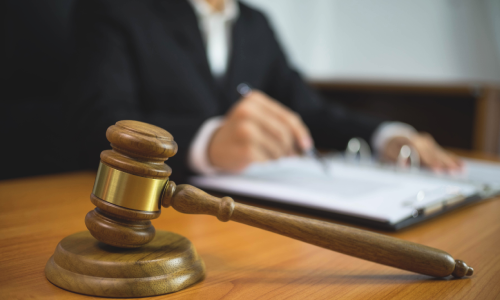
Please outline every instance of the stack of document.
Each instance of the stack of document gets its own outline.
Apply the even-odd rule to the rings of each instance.
[[[465,160],[465,170],[462,174],[448,175],[438,175],[423,171],[413,171],[373,163],[363,164],[346,162],[341,155],[325,157],[326,168],[315,159],[304,157],[285,158],[272,162],[255,164],[239,175],[196,176],[191,178],[191,183],[201,188],[237,195],[267,200],[329,213],[380,228],[396,230],[419,222],[470,202],[492,196],[500,192],[500,165],[470,160]]]

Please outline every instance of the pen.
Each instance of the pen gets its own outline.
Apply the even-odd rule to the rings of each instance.
[[[326,175],[328,172],[328,166],[327,162],[323,160],[321,156],[317,150],[313,145],[311,148],[303,152],[302,154],[307,157],[314,159],[322,166],[323,170]],[[239,94],[244,97],[248,95],[252,90],[252,88],[249,84],[245,83],[239,83],[236,89]]]

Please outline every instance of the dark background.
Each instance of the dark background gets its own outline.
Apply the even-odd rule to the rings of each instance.
[[[71,21],[74,0],[3,0],[0,5],[2,41],[0,68],[1,72],[0,96],[2,108],[0,114],[1,156],[3,160],[0,170],[0,179],[4,179],[78,170],[80,166],[72,153],[74,149],[72,141],[71,126],[64,125],[64,102],[72,99],[59,99],[59,93],[63,85],[67,67],[72,54]],[[476,103],[480,93],[473,89],[463,88],[439,88],[423,86],[403,87],[397,84],[359,84],[330,82],[312,83],[326,99],[337,101],[350,108],[392,120],[397,120],[411,124],[419,130],[431,133],[442,146],[449,147],[472,149],[474,120]],[[96,169],[100,158],[96,157]]]
[[[342,84],[338,83],[314,84],[326,99],[334,100],[349,108],[381,117],[385,119],[404,122],[413,125],[417,130],[431,133],[438,143],[446,147],[459,148],[473,150],[473,139],[476,110],[476,102],[481,96],[481,91],[472,88],[460,87],[414,86],[408,86],[384,84]]]

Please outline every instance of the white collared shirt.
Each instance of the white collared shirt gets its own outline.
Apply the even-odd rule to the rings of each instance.
[[[225,0],[222,11],[216,11],[204,0],[188,0],[192,5],[197,16],[200,29],[205,42],[208,61],[213,76],[217,78],[223,76],[226,72],[231,49],[231,30],[233,24],[239,16],[239,7],[235,0]]]

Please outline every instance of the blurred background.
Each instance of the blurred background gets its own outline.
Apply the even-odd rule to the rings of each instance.
[[[500,154],[500,0],[379,0],[375,1],[361,0],[348,1],[334,0],[243,0],[248,4],[260,9],[267,14],[290,61],[327,99],[334,99],[353,109],[412,124],[416,129],[431,133],[439,143],[445,147]],[[0,179],[76,170],[80,167],[72,158],[72,145],[65,132],[56,126],[64,113],[57,99],[73,49],[71,41],[71,21],[74,0],[3,0],[0,9],[2,19],[1,92],[2,106],[0,114],[3,164]]]
[[[349,107],[377,114],[385,118],[399,120],[414,125],[418,130],[430,132],[442,146],[500,153],[500,103],[498,91],[500,80],[500,0],[384,0],[372,1],[312,0],[308,1],[292,0],[244,0],[267,13],[292,63],[328,98],[334,98]]]

